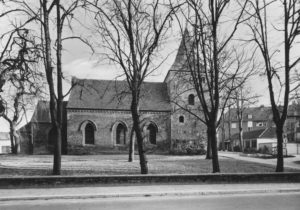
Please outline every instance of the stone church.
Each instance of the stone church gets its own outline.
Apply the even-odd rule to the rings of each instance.
[[[73,85],[68,102],[65,102],[64,117],[64,129],[62,147],[63,153],[72,154],[96,154],[102,151],[117,150],[125,150],[128,148],[130,136],[132,128],[132,122],[130,109],[131,97],[128,86],[126,81],[110,80],[102,80],[84,79],[72,78]],[[202,147],[205,142],[206,130],[204,125],[192,115],[188,111],[198,112],[200,106],[190,81],[190,75],[188,71],[185,67],[186,63],[186,57],[182,40],[174,62],[167,74],[163,82],[146,82],[142,85],[141,92],[140,107],[141,127],[145,136],[144,143],[146,150],[155,150],[168,151],[180,153],[185,153],[188,148],[197,148]],[[30,151],[30,153],[43,153],[51,150],[53,144],[52,139],[53,133],[51,128],[48,102],[40,101],[37,106],[31,121],[20,130],[22,138],[23,151]]]

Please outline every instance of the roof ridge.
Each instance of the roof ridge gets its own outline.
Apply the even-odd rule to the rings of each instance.
[[[79,79],[81,78],[76,78],[77,80],[86,81],[97,81],[101,82],[99,81],[108,82],[122,82],[127,83],[127,81],[125,80],[117,80],[101,79],[93,79],[85,78]],[[161,84],[165,83],[163,82],[164,81],[160,82],[144,81],[143,84],[147,83],[150,84],[148,83],[154,84],[152,83],[157,84]]]
[[[259,136],[259,138],[263,136],[263,134],[270,128],[268,127],[265,129],[264,130]]]

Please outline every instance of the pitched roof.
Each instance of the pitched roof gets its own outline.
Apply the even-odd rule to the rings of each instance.
[[[187,29],[185,29],[185,30],[182,37],[177,53],[176,57],[174,62],[169,70],[170,71],[179,71],[184,69],[185,71],[187,68],[187,51],[190,45],[189,44],[190,41],[188,40],[189,38],[189,33]]]
[[[131,100],[131,94],[129,90],[128,84],[126,81],[108,80],[99,80],[81,79],[77,79],[73,78],[73,82],[77,81],[71,91],[67,108],[84,109],[116,110],[130,110]],[[162,83],[144,82],[141,88],[140,105],[140,110],[145,111],[169,111],[171,110],[167,88],[166,83]]]
[[[244,132],[243,133],[243,139],[250,139],[267,138],[276,138],[276,128],[272,127],[267,127],[269,128],[255,130]],[[231,139],[238,139],[239,137],[239,133],[237,133],[233,135],[232,134]]]
[[[250,120],[251,121],[263,121],[272,120],[271,115],[272,117],[272,111],[271,107],[267,107],[261,106],[259,107],[250,107],[245,109],[243,113],[243,120],[246,121]],[[237,116],[237,109],[235,108],[231,108],[230,113],[231,122],[238,121]],[[229,112],[227,112],[225,118],[227,120],[228,120]],[[249,120],[248,115],[252,115],[252,118],[250,119]]]
[[[50,112],[50,108],[49,101],[39,100],[41,101],[38,101],[37,105],[36,105],[34,113],[30,121],[30,122],[41,123],[50,123],[51,121]],[[65,106],[66,108],[68,102],[66,101],[64,101],[63,104],[63,111],[65,110]]]
[[[38,101],[31,119],[30,122],[51,122],[49,105],[49,101],[44,101],[40,100],[42,101]]]
[[[296,116],[300,116],[300,104],[298,103],[294,103],[296,102],[292,103],[290,106],[289,104],[288,111],[287,115],[290,117]]]
[[[276,133],[276,128],[274,127],[270,127],[268,128],[261,134],[260,138],[277,138]]]

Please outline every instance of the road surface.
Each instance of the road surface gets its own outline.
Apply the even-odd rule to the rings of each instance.
[[[300,192],[295,193],[277,193],[255,194],[233,195],[217,195],[195,196],[175,196],[153,197],[146,197],[112,198],[82,199],[75,200],[71,199],[44,200],[22,201],[4,201],[0,202],[0,209],[3,210],[71,210],[116,210],[120,209],[125,210],[186,210],[202,210],[200,209],[209,210],[213,209],[232,210],[261,210],[259,209],[268,210],[278,210],[282,209],[287,210],[300,210]]]

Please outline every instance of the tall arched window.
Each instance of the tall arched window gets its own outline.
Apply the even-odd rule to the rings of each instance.
[[[148,135],[149,141],[151,144],[156,144],[156,138],[157,130],[154,124],[151,123],[147,128],[149,136]]]
[[[121,123],[119,123],[116,130],[116,144],[126,144],[126,127]]]
[[[195,103],[195,98],[194,94],[190,94],[188,97],[188,104],[190,105],[194,105]]]
[[[85,144],[94,144],[95,142],[94,134],[95,130],[93,124],[89,122],[89,123],[86,124],[85,131]]]

